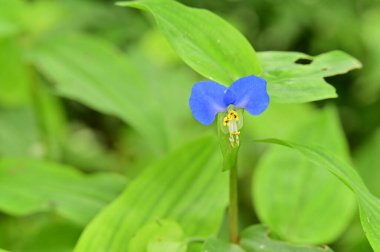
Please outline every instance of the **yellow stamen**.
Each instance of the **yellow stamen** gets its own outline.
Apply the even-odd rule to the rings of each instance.
[[[230,141],[232,146],[236,147],[239,146],[239,139],[240,131],[238,131],[237,121],[239,120],[239,116],[237,112],[234,110],[229,108],[227,116],[224,117],[223,121],[223,125],[227,127],[228,127],[230,137],[229,138]]]
[[[230,110],[228,114],[229,121],[230,120],[234,120],[238,121],[239,119],[238,113],[234,110]]]
[[[223,122],[224,127],[225,126],[229,126],[229,120],[227,116],[225,118],[224,116]]]

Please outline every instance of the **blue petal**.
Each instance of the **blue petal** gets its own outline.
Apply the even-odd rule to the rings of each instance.
[[[236,100],[236,96],[234,92],[229,89],[227,89],[225,90],[224,99],[223,97],[225,105],[227,106],[234,103]]]
[[[224,102],[224,91],[227,89],[224,86],[212,81],[202,81],[195,84],[192,89],[191,94],[189,101],[190,108],[196,120],[205,125],[211,124],[214,120],[217,113],[221,112],[226,110],[226,106]]]
[[[250,114],[254,115],[258,115],[265,111],[269,104],[269,97],[266,88],[266,80],[256,76],[252,75],[245,77],[243,77],[234,82],[229,88],[236,96],[236,100],[233,104],[237,107],[246,109]]]

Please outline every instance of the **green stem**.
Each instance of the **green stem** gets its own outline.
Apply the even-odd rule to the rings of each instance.
[[[237,173],[237,168],[236,163],[230,170],[230,190],[229,195],[230,199],[229,212],[229,230],[230,242],[233,243],[238,243],[239,238],[238,233],[238,193],[237,182],[238,178]]]

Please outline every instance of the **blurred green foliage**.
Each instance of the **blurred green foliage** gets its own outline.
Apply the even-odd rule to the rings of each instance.
[[[131,214],[116,234],[96,238],[98,245],[115,246],[113,251],[125,251],[122,244],[126,234],[133,236],[127,225],[133,220],[133,230],[144,236],[144,226],[153,224],[157,216],[169,219],[169,225],[181,224],[187,235],[206,236],[217,231],[226,203],[223,173],[219,173],[222,159],[211,146],[217,146],[212,138],[203,138],[189,144],[190,140],[214,133],[212,127],[205,128],[194,121],[187,104],[192,83],[203,78],[184,65],[159,31],[152,25],[153,17],[142,18],[138,11],[118,7],[108,0],[0,0],[0,188],[0,248],[12,251],[72,251],[85,225],[110,201],[116,199],[89,225],[102,229],[103,222],[116,221],[115,216],[124,216],[125,209],[136,204],[147,213],[138,218]],[[339,48],[361,60],[364,69],[342,76],[326,78],[337,89],[338,99],[307,104],[285,105],[273,104],[261,118],[246,118],[240,158],[240,194],[241,228],[260,221],[278,227],[275,238],[308,243],[328,243],[337,252],[372,252],[361,229],[350,194],[335,192],[346,190],[330,174],[311,165],[290,151],[255,143],[251,139],[264,138],[281,138],[322,145],[353,163],[372,192],[379,197],[380,165],[380,73],[377,68],[380,64],[380,3],[369,0],[286,0],[282,1],[248,0],[221,1],[205,0],[179,1],[193,7],[205,8],[220,15],[242,32],[257,51],[275,50],[300,51],[312,56]],[[173,200],[154,205],[165,195],[159,191],[173,187],[164,172],[181,181],[167,196]],[[93,231],[87,229],[81,239],[76,251],[93,251],[87,247]],[[136,203],[130,203],[134,195],[144,191],[150,192]],[[125,184],[126,177],[133,182],[118,199]],[[179,193],[187,190],[187,197],[181,201]],[[169,159],[174,157],[182,165],[175,166]],[[152,167],[162,170],[162,174],[153,174]],[[222,225],[219,233],[222,238],[226,232]],[[185,172],[195,172],[186,181]],[[204,230],[197,230],[198,224],[203,222]],[[171,208],[174,201],[180,201],[179,206]],[[285,226],[293,227],[291,231],[280,229]],[[305,232],[307,225],[316,225]],[[147,176],[156,183],[146,182]],[[210,194],[217,200],[209,201]],[[322,226],[331,224],[327,231]],[[325,222],[318,223],[323,216]],[[200,189],[205,193],[202,199]]]

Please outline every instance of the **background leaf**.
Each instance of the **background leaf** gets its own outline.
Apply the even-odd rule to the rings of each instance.
[[[45,151],[43,146],[39,138],[37,123],[35,116],[30,108],[13,108],[15,109],[4,110],[0,111],[0,155],[4,157],[5,156],[11,157],[20,156],[30,156],[39,157],[43,156]],[[29,127],[25,127],[26,124]]]
[[[98,39],[85,36],[66,36],[46,41],[35,47],[31,54],[31,58],[41,72],[49,79],[55,83],[57,91],[64,96],[79,101],[92,108],[118,117],[130,125],[145,138],[146,141],[160,151],[165,150],[167,147],[165,132],[163,128],[163,123],[160,119],[160,112],[156,110],[155,98],[153,99],[149,90],[139,76],[135,68],[111,45],[104,41]]]
[[[0,91],[0,105],[4,106],[15,106],[24,104],[25,106],[29,100],[30,91],[31,87],[28,81],[27,70],[23,57],[23,52],[21,46],[16,37],[12,36],[2,38],[0,35]]]
[[[302,53],[294,52],[273,52],[270,51],[257,53],[263,68],[263,72],[260,76],[268,81],[268,92],[273,102],[290,103],[298,103],[314,101],[324,99],[337,97],[334,87],[328,84],[323,78],[341,74],[346,73],[351,70],[356,69],[361,67],[361,63],[350,55],[341,51],[333,51],[313,57]],[[302,64],[296,62],[304,62]]]
[[[0,39],[6,36],[13,35],[18,32],[22,23],[22,16],[23,12],[25,9],[25,3],[21,0],[16,0],[10,1],[4,0],[0,0]]]
[[[266,142],[274,143],[289,147],[299,151],[312,162],[326,168],[349,188],[354,192],[359,206],[361,222],[362,226],[371,245],[375,252],[380,252],[380,238],[378,234],[380,233],[380,200],[371,194],[366,187],[358,174],[352,167],[338,159],[333,155],[319,147],[311,147],[276,139],[263,140]]]
[[[266,252],[272,252],[276,251],[287,252],[334,252],[330,248],[326,247],[316,247],[297,245],[281,241],[270,239],[268,229],[261,225],[257,225],[248,228],[242,232],[240,244],[243,249],[247,252],[257,252],[261,251]]]
[[[162,0],[140,0],[142,1],[124,2],[119,2],[118,5],[132,7],[142,9],[151,13],[154,17],[159,27],[168,40],[179,55],[188,65],[208,79],[212,79],[222,84],[229,85],[238,78],[252,74],[259,74],[261,70],[255,51],[243,35],[227,22],[213,13],[206,10],[191,8],[174,1]]]
[[[285,240],[305,244],[321,244],[328,243],[337,239],[347,227],[355,211],[355,200],[350,190],[345,187],[339,180],[324,169],[320,169],[320,165],[311,163],[305,158],[290,150],[275,146],[275,147],[266,152],[260,161],[253,177],[252,187],[254,206],[261,221],[270,227],[273,232]],[[339,157],[343,157],[345,161],[349,162],[347,146],[335,109],[331,107],[321,111],[312,112],[313,117],[296,128],[288,138],[306,144],[311,144],[318,142]],[[289,193],[293,197],[288,197]]]
[[[36,252],[40,251],[49,252],[71,252],[82,230],[82,228],[76,224],[63,218],[58,218],[53,214],[40,213],[42,214],[34,214],[30,216],[22,217],[13,217],[1,215],[0,224],[0,233],[2,234],[0,238],[0,243],[3,248],[6,248],[10,251],[21,251]]]
[[[0,162],[0,191],[2,192],[0,196],[0,210],[5,213],[16,216],[23,216],[38,212],[53,211],[80,225],[84,225],[88,223],[100,209],[117,196],[125,186],[125,180],[122,176],[114,174],[101,174],[86,176],[74,169],[66,166],[39,160],[25,159],[2,159]]]
[[[149,168],[129,185],[122,195],[97,216],[85,229],[74,251],[127,251],[131,239],[142,226],[157,219],[170,219],[178,222],[184,230],[186,236],[208,236],[217,232],[222,219],[227,202],[228,190],[227,174],[219,172],[222,164],[216,141],[212,138],[208,137],[193,142],[170,154]]]
[[[380,129],[379,129],[366,140],[359,149],[355,152],[354,159],[355,166],[362,177],[365,183],[371,192],[378,197],[380,197],[380,188],[379,184],[380,178],[380,171],[379,167],[380,161],[380,157],[379,153],[380,147]]]

